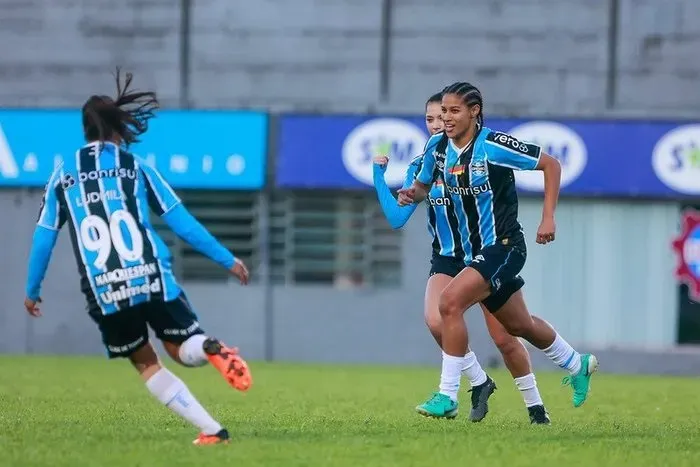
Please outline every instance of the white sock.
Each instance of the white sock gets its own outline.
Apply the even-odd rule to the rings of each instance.
[[[443,356],[441,378],[439,390],[440,393],[448,396],[455,401],[457,400],[457,394],[459,390],[462,371],[464,368],[464,357],[451,356],[443,352]]]
[[[165,368],[162,368],[146,381],[146,385],[149,390],[159,401],[198,428],[204,433],[210,435],[218,433],[222,428],[220,424],[212,418],[209,414],[192,395],[182,380]]]
[[[481,385],[485,383],[487,379],[486,373],[480,365],[474,352],[470,351],[464,356],[464,366],[461,373],[469,380],[472,387]]]
[[[523,397],[526,407],[531,407],[537,405],[544,405],[537,386],[535,375],[531,372],[530,374],[520,377],[514,379],[516,386],[521,393]]]
[[[557,333],[554,341],[551,346],[545,349],[544,350],[545,355],[561,368],[566,369],[573,375],[579,372],[581,368],[580,355],[576,350]]]
[[[180,345],[179,352],[179,357],[181,361],[185,366],[196,367],[205,365],[208,361],[207,356],[203,348],[203,343],[208,337],[202,334],[197,334],[192,336]]]

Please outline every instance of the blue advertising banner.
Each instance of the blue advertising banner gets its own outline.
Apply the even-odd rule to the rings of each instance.
[[[576,196],[647,197],[651,198],[700,196],[700,123],[568,120],[533,120],[488,118],[484,124],[493,129],[507,132],[519,139],[539,144],[549,153],[559,159],[562,165],[562,194]],[[402,183],[405,170],[411,159],[420,153],[428,136],[422,118],[377,118],[353,116],[289,116],[281,118],[278,164],[276,182],[278,186],[294,188],[366,188],[372,184],[372,157],[377,154],[388,154],[391,160],[385,176],[388,183],[395,188]],[[544,189],[542,172],[516,172],[516,182],[522,193],[539,193]]]
[[[149,124],[148,132],[142,136],[142,142],[132,146],[129,151],[146,159],[158,169],[174,188],[224,189],[258,189],[264,185],[267,138],[267,114],[246,112],[192,111],[161,111]],[[70,157],[84,144],[80,111],[5,110],[0,112],[0,186],[29,186],[44,187],[56,163],[64,157]]]

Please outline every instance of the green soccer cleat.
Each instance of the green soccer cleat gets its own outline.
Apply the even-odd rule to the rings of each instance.
[[[420,414],[427,417],[453,419],[458,415],[458,407],[459,405],[457,401],[453,401],[449,396],[436,392],[424,403],[416,407],[416,411]]]
[[[577,374],[565,377],[562,381],[562,385],[571,385],[573,392],[573,397],[572,399],[574,407],[580,407],[586,400],[590,390],[590,380],[593,374],[598,368],[598,362],[596,357],[591,354],[583,354],[580,356],[581,364],[581,368]]]

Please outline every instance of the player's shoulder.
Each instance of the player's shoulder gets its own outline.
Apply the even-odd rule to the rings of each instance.
[[[141,156],[132,153],[127,151],[123,151],[120,156],[129,158],[133,160],[134,168],[144,170],[148,170],[153,168],[151,162],[147,159]]]
[[[486,132],[484,138],[484,142],[493,147],[510,150],[518,150],[527,152],[528,148],[527,147],[528,145],[517,138],[506,132],[492,129],[484,127],[482,131]]]
[[[409,168],[412,168],[419,167],[422,165],[424,158],[424,154],[420,154],[416,156],[409,162]]]
[[[484,134],[484,141],[496,145],[503,146],[507,146],[511,140],[518,140],[506,132],[498,130],[494,130],[487,127],[482,128],[482,134]]]
[[[54,188],[60,184],[63,175],[65,171],[64,164],[63,160],[58,160],[54,166],[48,181],[44,189]]]
[[[434,150],[441,142],[445,142],[449,139],[446,134],[443,130],[431,136],[426,143],[425,148],[424,154],[428,153],[430,150]]]

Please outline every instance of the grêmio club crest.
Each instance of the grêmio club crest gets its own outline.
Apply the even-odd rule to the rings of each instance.
[[[700,211],[692,210],[684,210],[681,220],[681,234],[673,242],[673,247],[676,253],[678,260],[678,266],[676,270],[676,276],[678,280],[688,286],[690,299],[700,303]]]

